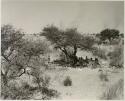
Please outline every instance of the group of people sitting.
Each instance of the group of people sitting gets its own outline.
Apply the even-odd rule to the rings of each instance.
[[[99,65],[99,61],[98,58],[92,59],[94,58],[88,58],[87,55],[85,59],[82,58],[84,57],[79,57],[78,60],[77,66],[81,66],[86,67],[89,65]]]

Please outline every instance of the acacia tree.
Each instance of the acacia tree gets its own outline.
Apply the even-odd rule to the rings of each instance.
[[[9,25],[3,25],[1,29],[1,62],[2,60],[1,67],[1,76],[2,92],[1,96],[5,98],[12,98],[13,100],[13,95],[16,97],[14,90],[15,89],[19,90],[20,93],[20,90],[16,88],[11,88],[9,81],[14,80],[19,77],[20,77],[24,74],[27,74],[33,76],[35,81],[38,85],[38,89],[41,89],[41,87],[40,83],[43,82],[44,86],[46,83],[46,86],[48,82],[45,81],[42,76],[41,73],[43,73],[41,69],[41,67],[45,67],[46,65],[41,57],[41,55],[45,54],[49,51],[48,46],[44,41],[37,39],[39,40],[29,40],[25,39],[25,35],[19,30],[14,28],[13,26]],[[25,96],[26,92],[25,94],[25,90],[28,91],[29,88],[27,88],[21,93],[24,93],[24,95],[16,94],[19,96]],[[27,70],[27,68],[31,68],[29,69],[32,70],[32,73],[29,73]],[[29,92],[26,93],[29,94]],[[28,97],[27,95],[26,97]]]
[[[2,78],[4,85],[7,85],[9,79],[17,77],[19,77],[25,73],[26,73],[26,67],[30,67],[33,68],[33,66],[28,64],[31,62],[29,61],[33,58],[31,57],[36,57],[40,59],[40,55],[43,54],[45,54],[45,51],[46,53],[48,48],[46,43],[40,40],[33,41],[29,41],[23,37],[24,35],[24,33],[19,30],[15,29],[12,25],[3,25],[1,29],[1,49],[2,63],[2,67],[1,72]]]
[[[103,42],[104,41],[108,39],[110,43],[113,39],[120,37],[119,36],[119,30],[113,29],[105,29],[101,31],[100,34],[100,38]]]
[[[76,28],[72,28],[64,30],[61,30],[55,26],[51,25],[51,26],[44,27],[43,32],[40,33],[40,35],[45,36],[48,40],[52,42],[52,45],[53,43],[56,49],[60,49],[65,55],[68,61],[70,61],[70,64],[71,62],[73,67],[77,62],[78,60],[76,55],[78,50],[78,48],[90,50],[88,49],[91,49],[94,43],[94,39],[90,37],[86,37],[82,35],[78,32]],[[68,47],[71,47],[72,48],[72,52],[70,52],[68,51]]]
[[[48,94],[48,91],[50,95],[52,93],[50,89],[48,89],[50,79],[51,78],[44,75],[44,70],[46,70],[47,64],[45,64],[44,59],[44,57],[41,57],[50,51],[47,43],[43,40],[38,40],[40,39],[35,40],[31,39],[33,40],[26,40],[24,41],[24,45],[19,49],[21,50],[18,50],[19,53],[17,58],[15,58],[15,62],[18,64],[22,65],[23,67],[23,72],[19,73],[20,74],[15,76],[18,77],[24,74],[28,74],[28,75],[33,77],[33,82],[37,85],[37,89],[35,90],[38,90],[43,96],[44,94],[44,98],[42,98],[42,99],[50,97]],[[27,67],[30,70],[28,71],[27,72]],[[50,96],[55,96],[53,92],[53,95]],[[41,84],[42,82],[42,86]],[[53,89],[52,91],[54,91]]]
[[[8,80],[8,76],[7,76],[10,70],[10,68],[13,64],[11,58],[15,53],[15,50],[21,46],[22,37],[24,36],[24,33],[19,30],[14,28],[12,25],[3,25],[1,28],[1,51],[2,61],[3,59],[2,63],[2,67],[3,67],[1,70],[1,75],[3,79],[2,79],[5,85],[6,85]]]

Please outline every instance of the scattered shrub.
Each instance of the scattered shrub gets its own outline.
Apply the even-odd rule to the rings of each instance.
[[[53,97],[58,97],[59,95],[59,94],[56,90],[50,89],[46,87],[42,87],[42,93],[44,96],[42,99],[46,100],[44,99],[48,100],[46,99],[51,99]]]
[[[102,70],[98,71],[100,72],[99,77],[101,81],[109,81],[108,78],[108,76],[106,72],[105,74]]]
[[[72,85],[72,81],[70,77],[68,75],[64,81],[64,86],[71,86]]]
[[[102,100],[122,100],[123,99],[123,95],[124,91],[123,92],[124,88],[124,83],[123,79],[120,79],[117,83],[108,88],[107,89],[103,94],[101,97]]]
[[[110,44],[112,45],[116,45],[119,44],[120,40],[120,38],[118,39],[111,40]]]
[[[31,99],[31,97],[33,93],[33,92],[29,90],[33,87],[29,87],[31,86],[26,83],[25,83],[20,87],[15,84],[6,86],[4,86],[2,87],[2,91],[1,95],[3,99],[14,100],[18,99],[19,100],[24,100],[22,99],[28,100],[26,99]]]
[[[20,86],[15,85],[15,84],[7,86],[2,86],[1,98],[3,99],[12,100],[27,100],[32,99],[33,95],[33,94],[35,91],[40,92],[41,92],[41,97],[42,96],[44,97],[41,99],[51,99],[53,97],[58,97],[59,95],[59,94],[56,90],[50,89],[48,88],[46,84],[48,84],[47,81],[48,83],[50,79],[47,78],[46,81],[45,85],[41,87],[41,91],[39,90],[40,88],[38,87],[34,87],[30,86],[27,82],[22,82],[22,85]]]

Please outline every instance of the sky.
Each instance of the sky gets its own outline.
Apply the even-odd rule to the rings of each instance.
[[[2,10],[1,17],[2,25],[5,24],[12,24],[14,27],[24,29],[22,30],[28,34],[39,33],[45,26],[50,25],[52,24],[57,26],[62,29],[74,27],[78,28],[78,31],[82,33],[98,33],[104,29],[107,28],[114,28],[120,30],[121,33],[125,32],[124,31],[124,5],[123,1],[85,1],[50,1],[32,0],[2,0]]]

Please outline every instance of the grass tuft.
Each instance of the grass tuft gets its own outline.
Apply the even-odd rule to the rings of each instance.
[[[107,89],[102,95],[100,99],[103,100],[122,100],[123,98],[123,94],[124,90],[123,92],[124,88],[124,83],[123,79],[120,79],[117,83],[108,88]]]
[[[105,73],[101,70],[102,71],[98,71],[100,72],[99,77],[101,81],[109,81],[107,73]]]
[[[68,76],[67,76],[63,83],[64,83],[64,86],[72,86],[72,81],[70,77]]]

